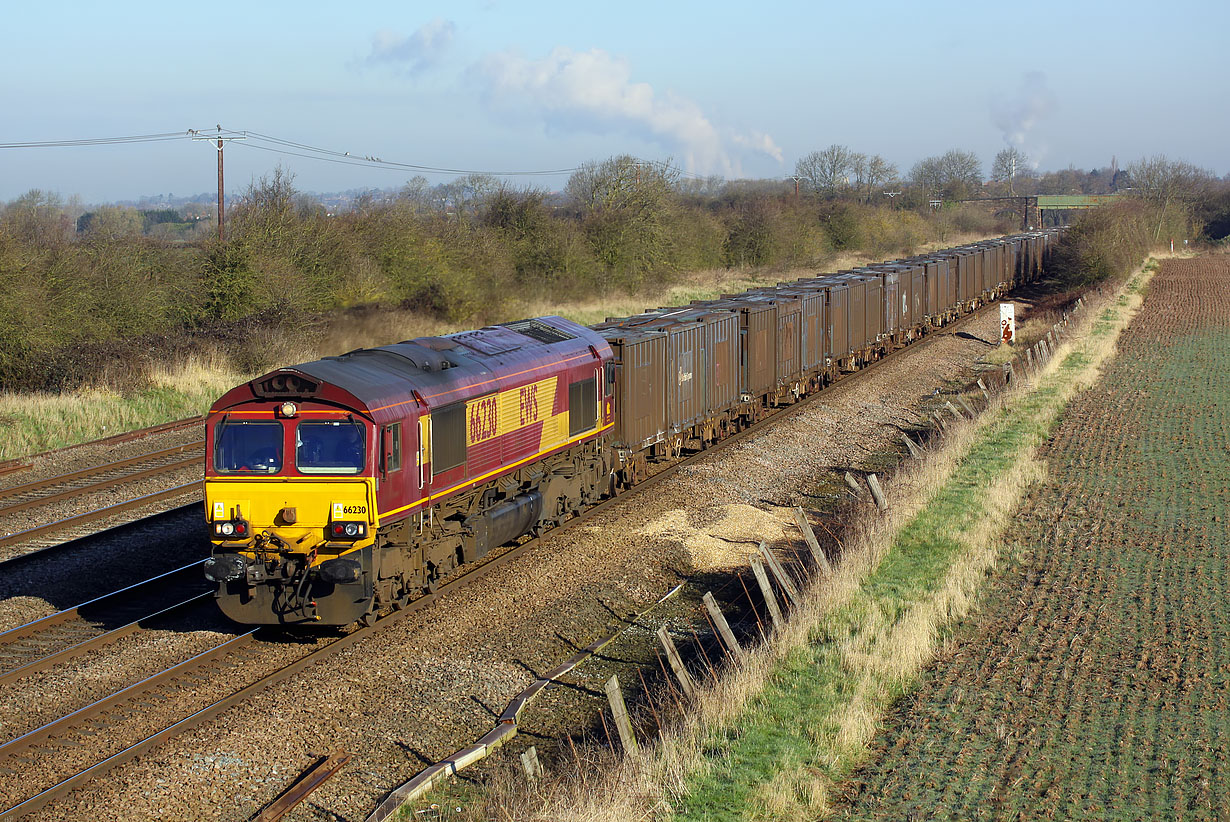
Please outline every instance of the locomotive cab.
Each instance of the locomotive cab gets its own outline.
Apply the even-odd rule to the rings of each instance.
[[[377,526],[375,487],[382,456],[376,425],[356,413],[324,403],[256,401],[211,416],[207,429],[206,510],[212,548],[204,574],[218,585],[218,599],[223,612],[238,622],[288,624],[314,622],[343,626],[365,615],[372,600],[371,554]]]

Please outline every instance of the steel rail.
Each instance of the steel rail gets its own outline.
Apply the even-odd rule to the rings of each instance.
[[[180,601],[133,619],[122,616],[124,623],[113,629],[97,633],[98,628],[90,623],[106,618],[102,615],[87,618],[80,613],[84,609],[101,609],[112,608],[121,615],[132,607],[141,591],[152,586],[163,586],[177,577],[184,577],[183,585],[200,588],[205,584],[199,570],[202,563],[196,562],[117,590],[80,604],[0,633],[0,657],[21,658],[21,644],[32,644],[42,655],[0,672],[0,685],[5,685],[48,668],[65,660],[105,646],[137,631],[150,621],[201,602],[212,595],[212,591],[206,590]],[[48,645],[61,644],[60,650],[45,652]]]
[[[176,736],[200,725],[234,706],[367,638],[376,636],[446,596],[515,560],[547,538],[558,535],[625,500],[623,494],[598,503],[540,536],[510,548],[482,562],[458,570],[433,592],[424,594],[401,608],[381,616],[369,627],[361,627],[218,701],[188,716],[0,813],[0,820],[15,819],[41,808],[58,797],[66,795],[93,777],[101,775]],[[793,416],[838,385],[849,385],[852,381],[872,372],[882,363],[896,358],[887,356],[837,380],[832,384],[788,406],[772,412],[758,424],[732,435],[708,448],[678,460],[639,483],[632,491],[637,492],[654,486],[685,465],[741,441],[746,437],[766,430],[767,424]],[[254,629],[219,646],[34,731],[0,747],[0,756],[9,752],[9,747],[25,740],[45,739],[58,727],[63,727],[70,717],[90,718],[89,710],[121,701],[120,694],[135,694],[139,685],[150,686],[193,663],[201,665],[227,653],[221,649],[239,647],[250,642],[259,629]],[[948,324],[944,332],[929,334],[905,347],[905,351],[919,351],[989,310],[994,302]]]
[[[0,500],[37,492],[52,487],[154,461],[203,447],[205,441],[201,440],[117,461],[108,463],[53,477],[0,490]],[[200,457],[194,456],[164,465],[99,481],[48,496],[14,503],[0,508],[0,516],[69,496],[88,493],[194,464],[200,461]]]
[[[0,547],[28,542],[35,537],[105,518],[109,516],[160,501],[183,495],[203,488],[203,481],[197,480],[192,482],[176,486],[99,509],[70,517],[22,531],[0,538]],[[28,556],[46,549],[22,555]]]
[[[204,420],[205,416],[196,416],[131,431],[97,440],[81,443],[50,450],[36,454],[0,462],[0,475],[30,468],[37,459],[51,455],[89,446],[119,444],[166,432],[201,424]]]

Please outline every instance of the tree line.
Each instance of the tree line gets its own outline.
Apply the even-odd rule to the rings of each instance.
[[[436,187],[417,177],[395,192],[361,195],[344,212],[332,213],[295,187],[293,175],[281,167],[251,184],[229,211],[225,243],[206,225],[185,238],[164,227],[208,222],[158,211],[102,207],[87,212],[43,191],[28,192],[0,210],[0,385],[7,389],[72,387],[106,374],[109,364],[143,352],[146,357],[171,356],[175,347],[200,336],[230,340],[245,370],[273,365],[277,356],[268,343],[282,327],[309,335],[321,316],[361,305],[403,306],[465,325],[512,319],[537,300],[595,299],[669,282],[683,271],[746,266],[827,270],[837,253],[854,250],[882,259],[908,254],[925,242],[951,242],[960,233],[989,234],[1017,229],[1016,218],[973,206],[931,208],[932,185],[951,195],[973,186],[976,159],[958,151],[920,162],[905,182],[885,159],[835,147],[799,166],[798,180],[725,180],[687,175],[674,166],[621,156],[584,164],[559,191],[516,187],[484,175],[470,175]],[[1132,170],[1147,201],[1155,239],[1180,224],[1198,221],[1205,175],[1187,181],[1172,162]],[[891,199],[877,191],[901,191]]]

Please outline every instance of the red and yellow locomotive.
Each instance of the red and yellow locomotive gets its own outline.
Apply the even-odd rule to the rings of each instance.
[[[544,317],[440,337],[422,338],[276,370],[228,392],[210,410],[207,427],[206,503],[214,549],[204,571],[218,586],[217,598],[224,613],[241,623],[345,625],[412,598],[459,565],[482,557],[489,549],[556,524],[612,489],[613,453],[609,443],[615,370],[609,344],[593,330],[556,317]]]

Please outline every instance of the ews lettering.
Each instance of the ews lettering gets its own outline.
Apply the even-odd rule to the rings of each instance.
[[[539,409],[536,385],[522,387],[519,391],[519,410],[520,422],[522,426],[535,422],[539,419]]]
[[[495,436],[498,430],[498,404],[495,396],[490,396],[472,403],[469,408],[470,444],[475,444]]]

